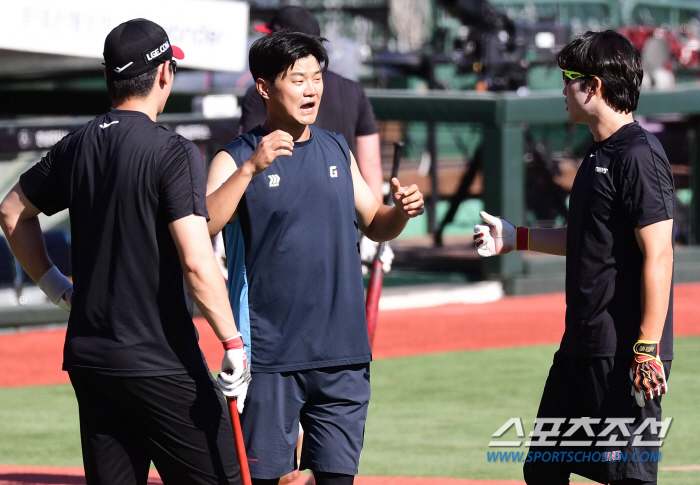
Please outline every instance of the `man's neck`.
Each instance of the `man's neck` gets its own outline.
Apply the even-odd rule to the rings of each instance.
[[[595,142],[599,142],[607,139],[624,126],[634,121],[632,113],[623,113],[610,110],[596,120],[589,124],[589,128],[594,138]]]
[[[267,133],[271,133],[277,130],[281,130],[290,134],[295,142],[300,142],[308,140],[311,135],[309,125],[304,125],[296,123],[292,124],[288,123],[281,123],[273,119],[268,116],[262,126]]]
[[[114,108],[120,110],[125,110],[141,112],[147,115],[154,123],[159,112],[157,105],[153,101],[148,98],[127,98],[125,99],[119,100],[114,103]]]

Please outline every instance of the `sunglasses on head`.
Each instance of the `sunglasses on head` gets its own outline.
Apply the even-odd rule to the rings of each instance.
[[[563,70],[562,68],[562,72],[563,80],[567,85],[569,81],[573,81],[585,77],[596,77],[596,74],[584,74],[579,72],[568,70]]]

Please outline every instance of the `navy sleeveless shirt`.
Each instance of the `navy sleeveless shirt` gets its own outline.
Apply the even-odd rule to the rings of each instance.
[[[293,155],[277,157],[264,172],[253,177],[239,205],[237,218],[225,227],[226,252],[229,275],[229,296],[236,321],[243,336],[253,372],[278,372],[365,363],[371,360],[364,305],[364,297],[349,150],[343,136],[311,126],[311,137],[306,141],[294,143]],[[239,167],[248,159],[266,132],[259,126],[224,147]]]

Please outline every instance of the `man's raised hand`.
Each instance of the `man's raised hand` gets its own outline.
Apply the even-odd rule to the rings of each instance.
[[[402,213],[407,218],[411,218],[416,217],[424,213],[424,202],[423,195],[415,184],[409,185],[411,186],[402,187],[398,179],[395,177],[391,179],[391,185],[392,197],[394,204]]]
[[[251,164],[255,175],[262,173],[278,156],[291,156],[294,145],[294,141],[292,136],[286,132],[281,130],[277,130],[262,138],[262,139],[247,162]]]
[[[484,211],[480,211],[480,216],[487,225],[476,225],[474,229],[474,240],[479,255],[483,257],[487,257],[500,254],[506,254],[515,249],[516,243],[516,228],[510,223],[504,219],[491,215]]]

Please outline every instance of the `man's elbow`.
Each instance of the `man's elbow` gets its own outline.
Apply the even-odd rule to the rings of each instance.
[[[16,227],[18,221],[18,217],[11,204],[5,198],[0,205],[0,227],[2,227],[4,234],[8,237],[13,233]]]
[[[674,254],[673,247],[669,246],[661,248],[651,253],[647,253],[645,256],[646,263],[652,265],[655,271],[664,272],[672,272],[674,261]]]
[[[182,269],[185,277],[192,277],[200,279],[205,278],[206,268],[205,259],[203,255],[197,254],[193,254],[189,255],[184,255],[181,260]]]
[[[663,257],[665,261],[667,266],[669,266],[672,270],[674,263],[674,252],[673,247],[668,247],[664,252],[664,253]]]

